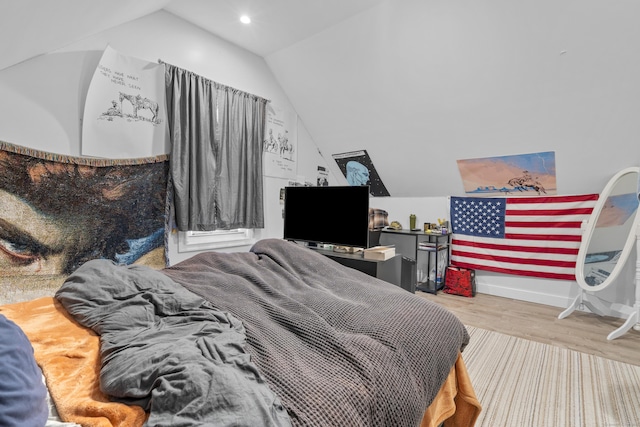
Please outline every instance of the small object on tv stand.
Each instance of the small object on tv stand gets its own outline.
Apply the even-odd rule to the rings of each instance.
[[[409,225],[410,230],[415,230],[416,228],[416,216],[415,214],[411,214],[410,217],[410,227]]]
[[[392,221],[388,227],[389,229],[396,230],[400,230],[402,229],[402,225],[397,221]]]
[[[383,261],[392,258],[396,255],[395,251],[395,247],[387,246],[376,246],[364,250],[364,255],[363,255],[365,259],[378,260]]]
[[[316,249],[329,251],[333,250],[334,246],[335,245],[315,242],[304,242],[304,245],[310,248],[314,248]]]
[[[333,246],[333,250],[334,252],[343,253],[348,253],[352,254],[355,253],[360,252],[364,249],[363,248],[347,246],[339,246],[335,245]]]

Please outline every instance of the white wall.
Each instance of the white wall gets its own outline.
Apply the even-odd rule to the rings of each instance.
[[[518,0],[389,0],[265,58],[320,148],[330,154],[366,149],[392,197],[423,197],[463,195],[464,190],[455,160],[555,151],[558,194],[598,193],[617,171],[640,163],[640,84],[640,57],[633,53],[640,50],[640,1],[578,0]]]
[[[92,75],[107,44],[123,54],[154,62],[159,59],[194,72],[215,81],[271,100],[276,107],[294,110],[287,97],[262,58],[201,30],[166,12],[158,12],[147,17],[113,28],[49,54],[34,58],[0,72],[0,140],[14,144],[51,152],[80,156],[81,120],[83,115],[84,101]],[[279,191],[289,180],[265,177],[265,228],[256,237],[282,237],[282,218]],[[302,123],[298,120],[298,174],[312,181],[316,179],[318,165],[328,167]],[[172,234],[169,244],[169,258],[172,265],[194,254],[177,252],[177,234]],[[247,250],[246,246],[229,250]],[[335,185],[335,180],[331,175],[330,180]]]

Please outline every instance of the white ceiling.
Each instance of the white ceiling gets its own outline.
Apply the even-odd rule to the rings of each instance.
[[[176,0],[168,2],[164,9],[218,36],[261,56],[265,56],[296,43],[380,3],[385,0]],[[250,16],[252,21],[250,25],[239,23],[239,16],[244,14]]]
[[[0,70],[20,62],[65,46],[88,36],[163,9],[216,35],[261,56],[265,56],[306,38],[382,2],[384,0],[111,0],[107,2],[94,0],[0,0]],[[238,22],[241,14],[249,15],[252,20],[251,26]]]

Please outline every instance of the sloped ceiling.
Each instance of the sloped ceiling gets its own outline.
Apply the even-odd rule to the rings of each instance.
[[[216,35],[263,57],[294,44],[335,25],[384,1],[385,0],[175,0],[164,6],[166,10]],[[251,17],[251,25],[243,25],[238,19],[243,13]]]
[[[85,37],[141,17],[158,10],[168,4],[170,0],[111,0],[107,2],[76,0],[58,0],[54,1],[42,0],[1,0],[0,5],[0,70],[34,57],[63,47]]]
[[[438,196],[464,193],[456,161],[460,159],[555,151],[559,194],[599,192],[609,178],[620,169],[636,165],[640,159],[640,96],[638,51],[640,2],[629,0],[611,2],[606,0],[524,1],[491,0],[486,2],[429,0],[113,0],[106,2],[80,0],[3,0],[0,18],[0,69],[68,45],[80,39],[162,9],[263,57],[286,93],[309,134],[330,163],[332,154],[365,149],[392,196]],[[237,21],[241,12],[252,16],[252,26],[244,26]]]
[[[0,59],[0,70],[38,55],[60,48],[85,37],[163,9],[222,38],[261,56],[265,56],[306,38],[379,3],[384,0],[172,0],[113,0],[106,2],[79,0],[23,0],[17,1],[1,0],[0,37],[2,44]],[[241,23],[238,18],[244,14],[250,16],[252,20],[250,27]]]

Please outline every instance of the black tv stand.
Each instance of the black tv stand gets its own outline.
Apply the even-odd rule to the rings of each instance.
[[[365,259],[362,251],[354,253],[336,252],[331,250],[309,247],[312,249],[343,265],[357,270],[369,275],[401,287],[411,292],[415,292],[415,283],[412,289],[404,284],[403,275],[406,262],[411,260],[404,260],[402,256],[398,254],[391,258],[386,260],[379,260]],[[415,271],[415,262],[411,262],[411,266]]]

